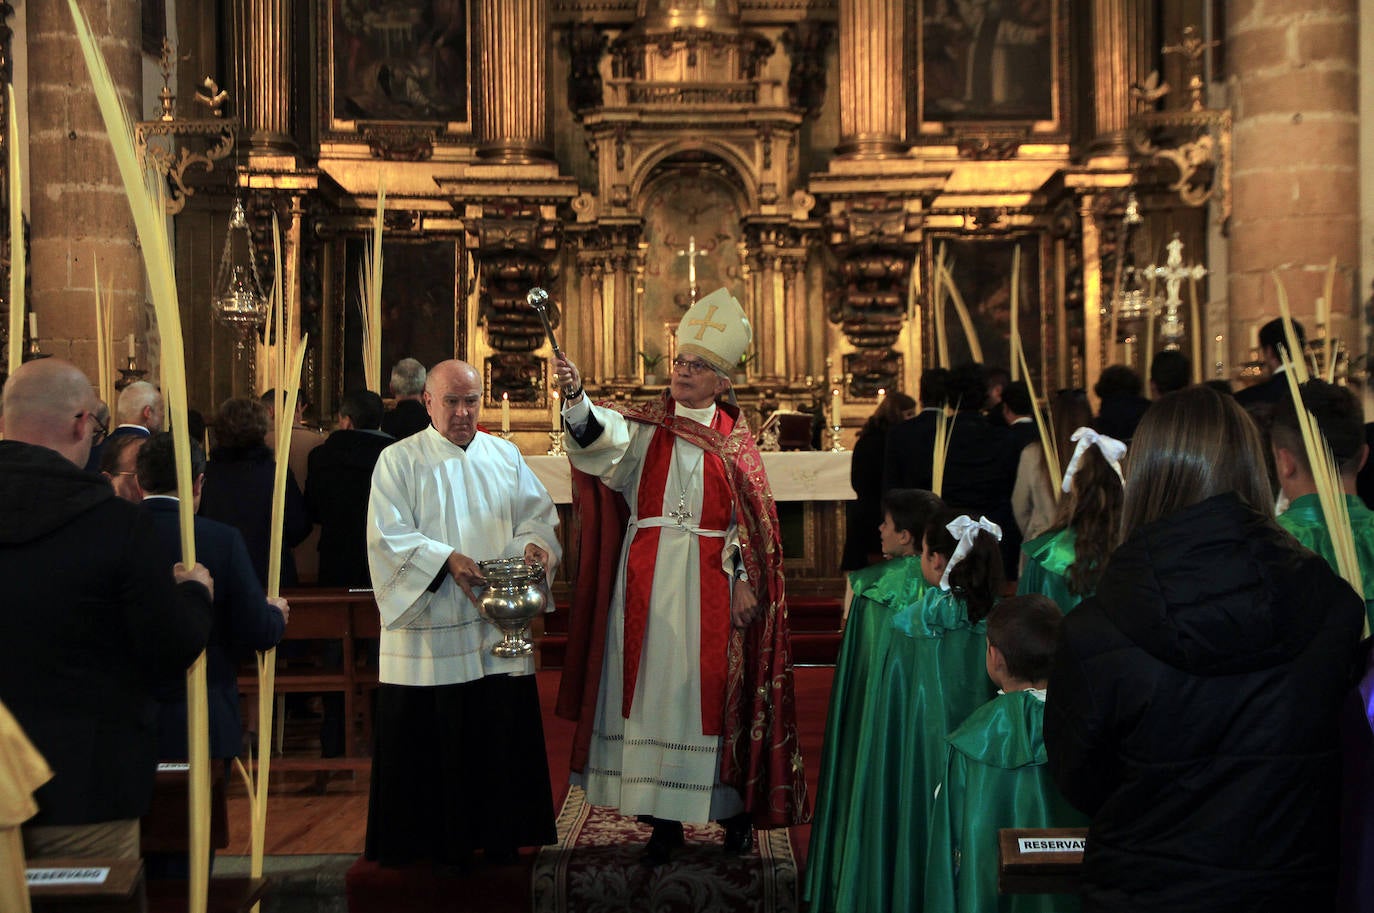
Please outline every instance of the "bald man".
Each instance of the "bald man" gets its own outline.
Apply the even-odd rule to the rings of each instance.
[[[367,548],[371,579],[382,620],[375,740],[365,855],[388,866],[423,860],[462,871],[479,848],[488,863],[514,863],[518,847],[543,845],[557,838],[532,656],[500,659],[490,652],[503,635],[479,616],[474,590],[485,583],[478,561],[515,556],[551,570],[561,554],[555,531],[558,516],[551,498],[513,444],[477,429],[483,398],[482,378],[472,366],[456,360],[436,364],[427,375],[424,399],[431,425],[383,450],[373,474],[367,521]]]
[[[55,358],[25,363],[7,380],[2,393],[7,438],[0,443],[0,576],[6,591],[0,606],[0,696],[54,771],[54,778],[36,792],[40,812],[23,827],[26,855],[138,857],[138,820],[149,808],[156,766],[156,718],[148,712],[155,682],[180,676],[206,644],[211,624],[212,579],[202,564],[188,571],[161,561],[149,518],[136,506],[117,497],[106,479],[81,468],[89,457],[96,400],[88,380],[70,363]]]

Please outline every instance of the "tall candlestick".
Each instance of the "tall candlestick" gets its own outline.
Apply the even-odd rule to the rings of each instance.
[[[503,435],[510,432],[510,406],[508,393],[503,392],[502,396],[501,411],[501,426]]]
[[[836,427],[840,426],[840,390],[837,388],[832,388],[831,407],[831,426]]]
[[[558,391],[554,390],[551,395],[551,409],[550,430],[553,432],[561,432],[561,408],[560,395]]]
[[[37,339],[38,335],[36,317],[36,313],[30,311],[29,316],[29,329],[31,338]]]
[[[128,359],[132,360],[136,358],[135,337],[134,333],[129,333],[126,338],[127,342],[127,355]]]

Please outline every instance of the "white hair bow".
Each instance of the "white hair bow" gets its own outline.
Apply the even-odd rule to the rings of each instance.
[[[946,529],[955,537],[958,543],[944,570],[939,586],[942,591],[950,591],[949,578],[952,570],[970,551],[980,531],[987,531],[1000,543],[1002,536],[1002,531],[999,525],[982,516],[976,522],[969,515],[961,515],[946,525]]]
[[[1079,468],[1083,454],[1089,446],[1096,446],[1104,458],[1124,483],[1124,479],[1120,462],[1127,452],[1127,445],[1119,440],[1102,434],[1088,427],[1080,427],[1070,437],[1077,445],[1063,476],[1062,491],[1068,494],[1071,490],[1072,478]]]

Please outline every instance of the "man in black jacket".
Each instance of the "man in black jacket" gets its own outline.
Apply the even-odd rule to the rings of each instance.
[[[151,710],[151,689],[157,681],[182,674],[206,644],[211,622],[212,579],[203,564],[174,570],[158,553],[149,519],[137,506],[117,498],[104,477],[82,471],[91,446],[95,398],[87,379],[72,364],[55,358],[23,364],[3,387],[5,439],[0,445],[0,577],[7,587],[0,615],[0,696],[55,774],[36,794],[40,812],[23,828],[27,856],[75,855],[138,858],[138,822],[151,801],[156,761],[156,719]]]
[[[242,740],[237,673],[240,656],[274,648],[282,638],[290,607],[283,597],[265,597],[238,529],[200,516],[194,517],[196,556],[210,568],[217,583],[213,602],[214,618],[206,650],[210,732],[210,757],[227,760],[239,756]],[[136,464],[139,483],[146,494],[141,506],[153,521],[158,547],[167,562],[175,561],[181,554],[179,508],[174,446],[171,433],[161,432],[152,435],[138,452]],[[170,680],[158,688],[160,759],[181,760],[187,757],[186,696],[184,682]],[[193,496],[198,503],[206,463],[202,447],[192,440],[191,469],[194,480]]]
[[[378,429],[383,419],[384,405],[378,393],[359,389],[345,394],[339,408],[338,429],[310,453],[305,494],[306,507],[312,521],[320,526],[318,580],[320,586],[371,588],[366,546],[368,501],[370,497],[372,473],[383,450],[396,439]],[[346,735],[343,694],[336,693],[324,693],[320,737],[323,757],[336,757],[345,753]],[[320,646],[326,662],[339,665],[344,659],[338,642],[323,642]],[[375,641],[367,645],[375,659]]]
[[[373,470],[383,449],[394,442],[394,438],[380,430],[384,406],[379,394],[358,389],[344,395],[339,410],[338,429],[310,453],[305,494],[306,507],[312,521],[321,527],[319,546],[319,585],[336,587],[370,587],[366,548],[367,512]]]
[[[414,358],[404,358],[393,367],[390,379],[390,389],[396,401],[393,410],[385,414],[380,425],[380,429],[398,440],[423,430],[430,426],[430,418],[422,401],[427,375],[424,365]]]
[[[927,490],[931,488],[933,451],[937,415],[945,409],[947,401],[946,386],[950,371],[943,368],[932,368],[922,373],[919,383],[919,400],[921,409],[916,416],[892,427],[888,432],[882,488],[883,493],[895,488],[913,488]]]

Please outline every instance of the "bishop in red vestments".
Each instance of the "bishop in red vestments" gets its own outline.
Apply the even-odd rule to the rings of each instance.
[[[737,301],[723,288],[699,301],[682,319],[669,392],[659,400],[625,409],[591,404],[583,394],[577,367],[564,358],[555,360],[555,372],[567,392],[564,411],[570,459],[577,473],[581,560],[575,587],[570,648],[559,698],[559,714],[580,720],[571,768],[592,802],[646,818],[655,825],[644,859],[651,866],[667,861],[682,842],[681,821],[720,820],[726,825],[726,850],[740,852],[751,842],[751,827],[780,827],[806,821],[808,806],[796,726],[777,515],[759,453],[739,409],[719,399],[729,390],[728,372],[750,342],[751,332]]]

